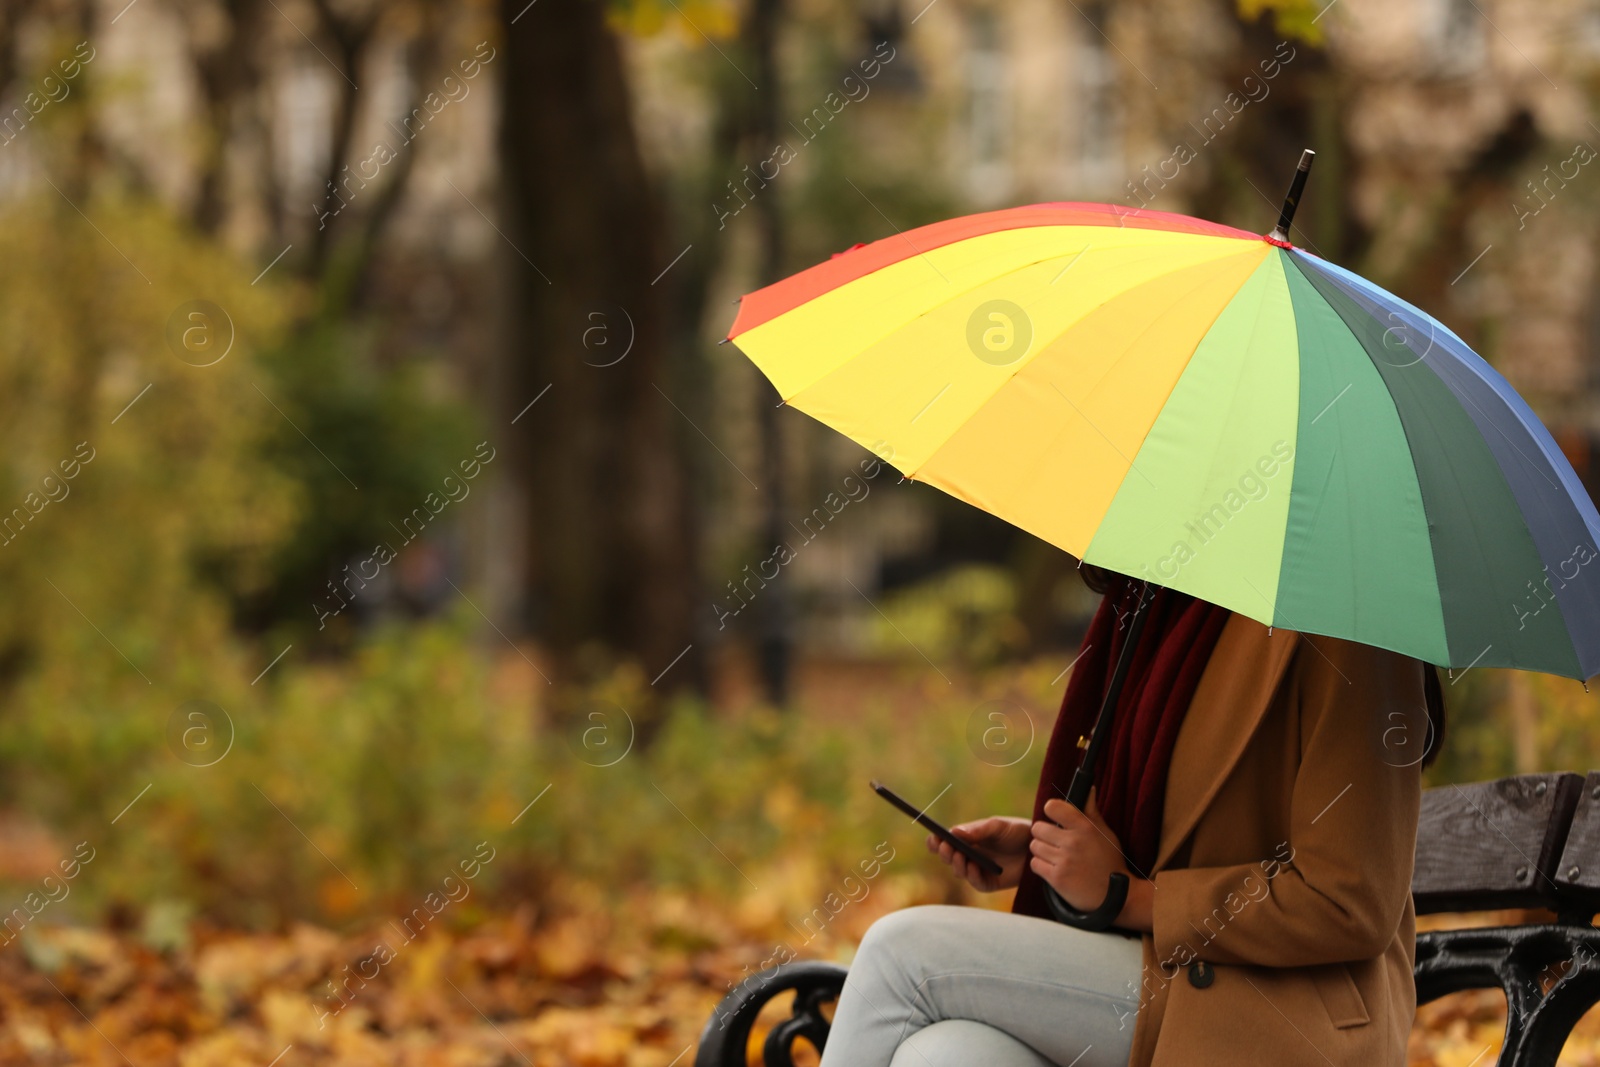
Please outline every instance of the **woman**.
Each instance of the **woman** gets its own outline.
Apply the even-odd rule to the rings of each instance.
[[[878,921],[864,938],[837,1008],[822,1067],[938,1067],[979,1064],[1001,1067],[1195,1067],[1293,1063],[1401,1067],[1414,1014],[1412,868],[1423,765],[1437,752],[1444,724],[1437,671],[1411,657],[1351,642],[1272,629],[1176,591],[1152,588],[1146,595],[1149,618],[1136,648],[1086,813],[1061,800],[1101,701],[1142,584],[1084,566],[1091,587],[1106,594],[1088,631],[1047,750],[1032,820],[993,817],[953,828],[1002,863],[1003,873],[991,879],[931,836],[928,846],[980,891],[1017,888],[1011,913],[941,906],[909,908]],[[1130,877],[1128,898],[1111,932],[1087,932],[1048,919],[1046,883],[1080,911],[1099,906],[1114,871]]]

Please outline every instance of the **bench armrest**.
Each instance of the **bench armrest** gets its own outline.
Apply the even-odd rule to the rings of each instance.
[[[789,990],[795,993],[791,1016],[770,1031],[763,1051],[766,1067],[792,1067],[791,1049],[795,1040],[803,1037],[821,1053],[830,1027],[820,1010],[825,1003],[836,1000],[842,991],[847,972],[843,966],[819,961],[797,961],[770,968],[746,979],[720,1002],[702,1032],[694,1067],[745,1067],[748,1042],[756,1019],[766,1004]]]

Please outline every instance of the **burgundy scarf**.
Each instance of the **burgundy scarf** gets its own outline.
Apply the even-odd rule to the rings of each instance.
[[[1157,857],[1168,768],[1178,731],[1229,611],[1175,590],[1154,586],[1145,610],[1150,613],[1133,656],[1094,777],[1097,806],[1136,876],[1149,872]],[[1109,589],[1092,620],[1068,685],[1046,752],[1032,819],[1044,820],[1044,803],[1052,797],[1063,798],[1083,753],[1077,742],[1091,731],[1138,602],[1139,583],[1123,579]],[[1013,904],[1014,913],[1049,917],[1042,878],[1025,866]]]

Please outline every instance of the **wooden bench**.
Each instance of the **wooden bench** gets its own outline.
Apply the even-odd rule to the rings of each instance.
[[[1423,795],[1412,892],[1418,915],[1515,909],[1546,909],[1555,913],[1554,921],[1509,926],[1445,928],[1418,934],[1414,970],[1418,1005],[1457,991],[1500,988],[1508,1005],[1500,1067],[1553,1067],[1575,1022],[1600,1000],[1600,932],[1590,922],[1600,910],[1600,772],[1536,774],[1427,790]],[[751,1033],[761,1009],[783,993],[795,993],[789,1015],[769,1031],[762,1054],[766,1067],[792,1067],[793,1043],[803,1038],[820,1051],[829,1031],[823,1008],[839,996],[847,972],[843,966],[819,961],[795,961],[754,974],[723,999],[702,1032],[695,1067],[745,1067]]]

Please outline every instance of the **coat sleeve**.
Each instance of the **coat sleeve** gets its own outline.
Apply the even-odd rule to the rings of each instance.
[[[1301,760],[1293,781],[1288,846],[1254,864],[1159,870],[1154,879],[1152,935],[1158,961],[1181,967],[1193,958],[1215,963],[1294,967],[1369,959],[1382,953],[1394,936],[1409,897],[1421,795],[1420,742],[1404,748],[1394,730],[1427,730],[1422,665],[1415,659],[1365,645],[1319,637],[1302,640],[1291,674],[1301,731]]]

